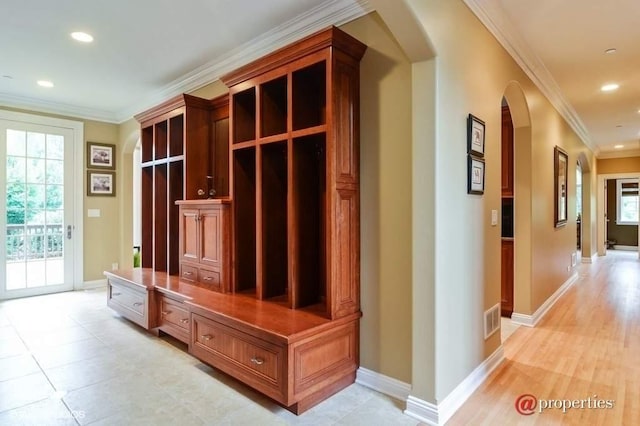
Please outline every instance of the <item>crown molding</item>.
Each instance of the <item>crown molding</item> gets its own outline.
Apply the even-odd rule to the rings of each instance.
[[[589,134],[584,124],[572,106],[563,95],[559,87],[542,61],[523,38],[500,6],[499,2],[495,0],[463,0],[464,2],[480,21],[493,35],[546,97],[590,150],[594,153],[598,151]]]
[[[285,46],[317,31],[332,25],[338,26],[370,13],[373,9],[366,0],[328,0],[318,6],[251,40],[223,55],[212,60],[177,79],[160,89],[151,93],[139,102],[115,113],[119,122],[126,121],[136,114],[181,93],[187,93],[202,87],[218,79],[223,75],[234,70],[279,48]]]
[[[26,97],[12,95],[4,93],[0,93],[0,107],[6,107],[39,112],[80,119],[97,121],[111,123],[120,123],[117,114],[109,111],[81,106],[77,106],[56,102]]]
[[[640,149],[626,150],[622,150],[610,151],[601,151],[601,149],[597,155],[598,160],[599,159],[625,158],[630,157],[640,157]]]

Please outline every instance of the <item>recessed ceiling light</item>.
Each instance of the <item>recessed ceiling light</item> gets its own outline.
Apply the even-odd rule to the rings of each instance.
[[[619,88],[619,84],[615,83],[610,83],[606,84],[601,87],[601,91],[605,92],[614,91],[618,89]]]
[[[615,145],[614,148],[616,149],[620,149],[624,148],[624,145],[618,144],[619,145]]]
[[[617,49],[615,48],[609,48],[604,51],[605,54],[612,54],[617,52]]]
[[[93,41],[93,36],[87,33],[83,32],[74,32],[70,34],[72,38],[78,41],[86,43],[89,43]]]
[[[39,86],[47,88],[51,88],[55,86],[54,85],[53,82],[46,80],[38,80],[37,83]]]

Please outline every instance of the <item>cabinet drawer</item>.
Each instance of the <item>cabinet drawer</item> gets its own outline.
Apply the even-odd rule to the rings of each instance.
[[[198,268],[185,264],[180,264],[180,275],[182,279],[192,281],[196,281],[198,276]]]
[[[163,296],[160,301],[160,325],[172,325],[180,328],[187,332],[190,330],[190,313],[180,302],[174,301]]]
[[[285,367],[285,353],[284,348],[262,340],[248,334],[236,330],[193,313],[193,330],[191,351],[194,355],[237,378],[279,400],[283,400],[285,394],[282,389],[286,383],[284,379]]]
[[[211,290],[221,291],[220,278],[220,273],[216,271],[211,270],[202,268],[199,269],[198,281],[205,287]]]
[[[128,312],[136,314],[142,318],[145,314],[145,295],[137,293],[124,287],[110,283],[109,288],[109,302],[118,306],[125,310],[124,312]],[[119,310],[119,312],[123,312]]]

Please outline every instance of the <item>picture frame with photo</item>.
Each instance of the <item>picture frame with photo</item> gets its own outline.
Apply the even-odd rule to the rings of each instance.
[[[102,143],[91,142],[87,142],[87,169],[104,169],[115,170],[116,166],[115,145]]]
[[[484,193],[485,181],[485,160],[472,155],[468,155],[468,186],[467,190],[468,194],[482,195]]]
[[[116,196],[116,191],[115,172],[105,171],[97,171],[87,170],[87,196]]]
[[[568,218],[568,153],[561,148],[555,145],[554,150],[554,226],[557,228],[566,225]]]
[[[483,158],[485,151],[485,122],[472,114],[469,114],[467,120],[467,153],[478,157]]]

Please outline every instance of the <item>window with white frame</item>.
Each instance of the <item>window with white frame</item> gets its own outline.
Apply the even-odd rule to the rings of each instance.
[[[638,179],[617,179],[617,225],[638,225],[639,215],[639,188]]]

